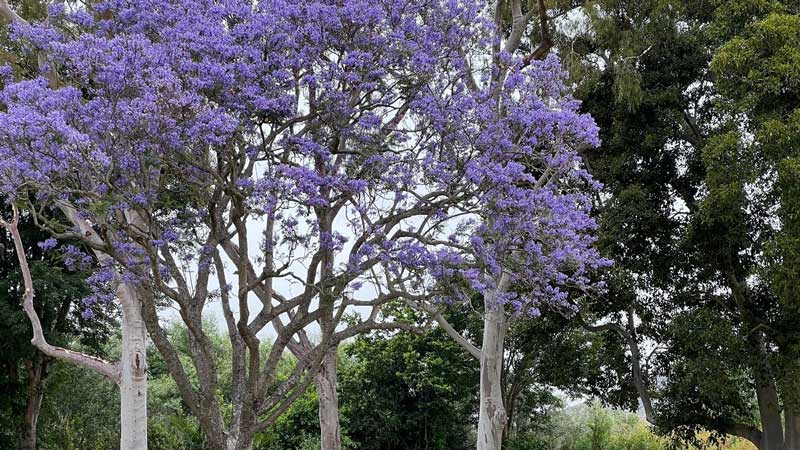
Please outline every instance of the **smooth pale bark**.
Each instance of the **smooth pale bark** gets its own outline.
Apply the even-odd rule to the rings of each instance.
[[[484,302],[483,333],[482,345],[480,349],[472,345],[467,339],[455,332],[455,331],[440,314],[432,315],[447,330],[452,330],[448,334],[467,351],[478,359],[480,363],[479,413],[477,435],[477,450],[501,450],[504,435],[508,418],[504,403],[503,376],[503,366],[505,346],[505,339],[509,324],[503,305],[497,301],[497,296],[507,290],[509,283],[507,274],[503,273],[497,281],[497,286],[492,292],[485,295]],[[415,304],[411,303],[412,307],[419,307]]]
[[[14,219],[10,222],[0,220],[0,225],[12,235],[22,275],[24,286],[23,308],[30,321],[33,335],[30,343],[46,355],[89,368],[114,381],[118,380],[119,372],[117,366],[99,358],[51,345],[46,340],[41,322],[34,306],[34,298],[35,294],[30,269],[21,236],[18,229],[18,215],[15,208]]]
[[[120,363],[120,373],[119,386],[120,390],[121,438],[121,450],[147,450],[147,408],[146,345],[146,329],[142,316],[141,305],[132,288],[122,284],[118,290],[118,295],[122,305],[122,347]]]
[[[120,359],[115,366],[115,380],[120,390],[120,450],[147,450],[147,410],[146,341],[147,333],[142,311],[142,300],[145,296],[140,296],[132,285],[120,281],[117,287],[117,297],[122,310],[121,324],[122,344]],[[62,204],[61,209],[70,221],[79,228],[86,238],[97,244],[103,243],[90,225],[79,217],[74,208],[68,205]],[[143,221],[135,214],[126,214],[126,220],[140,229],[145,229]],[[102,262],[111,259],[108,255],[95,250],[98,260]]]
[[[337,391],[336,387],[338,358],[337,349],[334,347],[328,351],[324,358],[319,372],[315,378],[315,383],[319,399],[319,414],[321,450],[341,450],[341,436],[339,420],[339,409]]]
[[[507,418],[506,410],[503,404],[502,377],[504,343],[507,326],[505,313],[501,305],[497,305],[492,301],[486,301],[480,364],[480,400],[477,439],[477,450],[501,450],[503,433]]]

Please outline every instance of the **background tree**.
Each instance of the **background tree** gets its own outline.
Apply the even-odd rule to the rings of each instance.
[[[782,324],[793,315],[791,303],[784,300],[792,265],[791,220],[780,218],[780,211],[792,211],[787,188],[772,179],[789,179],[793,154],[791,117],[797,105],[793,79],[796,6],[779,2],[689,2],[667,1],[629,2],[596,2],[585,10],[586,28],[578,27],[556,38],[575,78],[586,110],[595,116],[601,129],[602,149],[585,153],[589,169],[605,186],[605,195],[597,197],[602,247],[617,263],[607,295],[582,305],[585,318],[603,318],[588,328],[616,333],[627,342],[630,385],[636,390],[649,420],[665,431],[689,438],[703,428],[745,437],[763,448],[795,448],[791,391],[780,379],[791,372],[793,336]]]
[[[342,403],[342,414],[350,437],[355,448],[367,450],[386,450],[399,448],[418,449],[469,449],[475,446],[473,434],[477,409],[478,368],[474,360],[441,330],[437,329],[425,335],[375,333],[358,338],[344,350],[346,364],[340,376],[340,396]]]
[[[625,363],[619,360],[619,340],[602,336],[586,331],[568,317],[554,311],[545,310],[537,320],[522,321],[510,327],[503,371],[503,383],[504,401],[508,409],[508,420],[505,431],[505,438],[514,441],[525,440],[527,436],[536,434],[549,425],[550,412],[562,406],[562,399],[600,398],[608,402],[616,401],[619,405],[632,397],[611,368],[619,367]]]

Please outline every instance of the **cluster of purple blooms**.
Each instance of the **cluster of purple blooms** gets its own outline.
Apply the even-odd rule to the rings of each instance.
[[[62,3],[51,8],[48,23],[14,26],[13,35],[21,44],[47,57],[40,76],[25,81],[7,77],[0,96],[0,190],[10,198],[48,205],[67,202],[93,223],[107,226],[118,268],[103,267],[91,279],[97,286],[110,286],[114,272],[169,277],[161,259],[149,273],[142,262],[150,255],[173,251],[197,265],[208,264],[206,246],[223,244],[207,237],[233,228],[232,210],[249,221],[273,222],[260,249],[274,253],[275,266],[292,270],[292,263],[324,250],[335,253],[337,279],[356,290],[377,267],[388,285],[456,301],[471,292],[491,290],[502,272],[510,278],[512,289],[496,298],[521,313],[537,314],[541,302],[564,303],[569,289],[593,289],[592,271],[609,263],[593,249],[595,223],[590,216],[591,192],[598,188],[581,164],[576,148],[598,145],[597,128],[590,117],[580,113],[556,56],[526,64],[513,55],[489,58],[495,34],[490,25],[477,20],[485,3],[473,0],[330,0],[306,1],[107,0],[92,4],[91,10],[66,11]],[[138,238],[123,219],[129,210],[146,219],[146,239]],[[95,297],[107,300],[108,294],[98,287]],[[231,207],[241,197],[244,207]]]

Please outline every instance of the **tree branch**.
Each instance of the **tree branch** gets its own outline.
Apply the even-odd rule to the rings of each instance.
[[[761,443],[763,432],[754,426],[740,423],[737,423],[718,430],[724,433],[739,437],[748,440],[758,447]]]
[[[542,41],[536,49],[523,59],[523,67],[528,65],[535,60],[541,60],[545,58],[553,46],[553,41],[550,33],[547,12],[544,0],[538,0],[539,25],[542,33]]]
[[[618,324],[613,322],[597,325],[593,325],[586,322],[580,314],[576,314],[576,318],[580,326],[589,331],[594,332],[612,331],[617,333],[625,339],[631,353],[631,368],[632,376],[635,388],[643,406],[646,420],[653,425],[657,425],[657,420],[652,403],[651,397],[646,385],[641,367],[640,354],[638,343],[636,340],[635,330],[630,330]],[[633,309],[628,310],[628,327],[633,328]]]
[[[528,23],[534,12],[533,8],[525,15],[522,14],[521,0],[511,0],[512,18],[512,29],[504,49],[509,54],[514,52],[518,48]]]
[[[7,21],[11,23],[28,24],[28,22],[16,13],[10,6],[7,0],[0,0],[0,15]]]
[[[452,326],[441,314],[437,309],[429,305],[422,303],[418,303],[408,297],[404,297],[405,302],[411,307],[418,310],[423,310],[429,314],[446,333],[471,355],[480,361],[481,354],[481,350],[473,344],[457,331]]]
[[[10,222],[0,219],[0,225],[10,233],[13,239],[24,282],[25,292],[23,300],[23,307],[31,323],[33,333],[32,344],[43,353],[54,358],[79,365],[93,370],[116,383],[119,383],[120,371],[117,365],[93,356],[50,345],[45,338],[40,320],[34,306],[34,298],[35,294],[30,270],[21,236],[18,229],[19,219],[19,212],[14,207],[14,217]]]

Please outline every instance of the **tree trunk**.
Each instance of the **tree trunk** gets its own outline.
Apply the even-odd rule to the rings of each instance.
[[[19,441],[19,450],[36,450],[37,446],[37,426],[43,398],[44,394],[44,384],[46,379],[49,360],[46,356],[37,351],[33,359],[27,368],[28,378],[26,398],[26,407],[22,425],[20,430]]]
[[[769,384],[765,382],[759,376],[755,376],[757,384],[756,389],[760,417],[762,425],[762,439],[758,450],[783,450],[783,429],[778,394],[773,384]]]
[[[503,432],[502,440],[506,441],[512,438],[513,427],[514,413],[514,402],[513,401],[507,402],[504,404],[507,405],[506,412],[506,423],[504,427]]]
[[[780,371],[781,375],[778,385],[781,399],[783,403],[784,411],[784,446],[785,450],[800,450],[800,359],[792,348],[788,349],[784,348],[780,350],[785,359],[783,367]]]
[[[477,439],[477,450],[501,450],[503,433],[507,418],[503,403],[502,386],[501,382],[503,362],[504,343],[507,327],[505,313],[502,305],[497,305],[491,298],[486,300],[482,344],[480,362],[480,403]]]
[[[785,440],[785,450],[800,450],[800,414],[798,414],[795,407],[787,406],[784,412],[785,428],[784,426]]]
[[[122,346],[121,359],[117,365],[91,355],[73,351],[52,345],[47,342],[39,316],[34,307],[35,290],[23,242],[18,228],[19,214],[15,208],[13,220],[9,222],[0,219],[0,225],[11,233],[22,273],[25,290],[23,301],[23,308],[30,321],[33,333],[32,344],[45,355],[88,368],[115,382],[121,390],[121,439],[120,450],[147,450],[147,399],[145,347],[146,341],[146,332],[142,317],[140,300],[131,286],[121,282],[116,290],[122,309]],[[63,210],[67,216],[88,237],[96,236],[87,222],[79,219],[74,209],[66,207]],[[98,252],[98,257],[101,261],[108,256]]]
[[[315,382],[319,398],[319,408],[320,438],[321,450],[341,450],[341,437],[339,419],[339,409],[337,391],[336,391],[338,355],[337,348],[334,347],[329,350],[324,359],[320,368],[320,372],[316,375]]]
[[[250,437],[246,439],[239,439],[238,442],[232,444],[228,447],[232,450],[252,450],[254,441],[253,437]]]
[[[119,382],[120,394],[121,435],[120,450],[147,450],[147,402],[146,351],[146,329],[142,316],[140,299],[135,295],[132,288],[124,284],[118,288],[118,293],[122,307],[122,349],[120,359],[120,378]]]
[[[783,423],[781,415],[781,407],[773,369],[770,364],[762,335],[752,332],[749,339],[754,351],[752,363],[753,375],[762,430],[761,442],[758,450],[784,450],[784,442]]]

